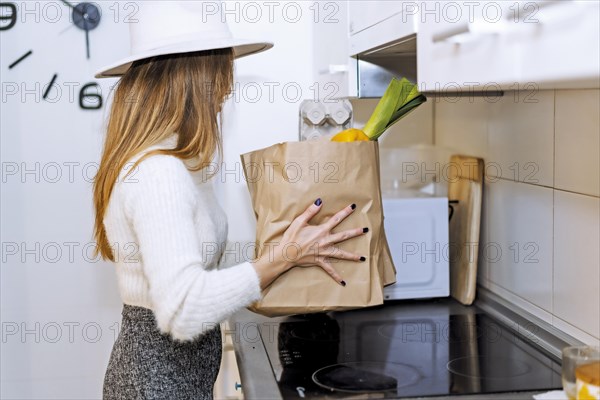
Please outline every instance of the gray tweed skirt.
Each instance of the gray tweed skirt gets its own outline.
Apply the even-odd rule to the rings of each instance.
[[[212,399],[214,385],[220,366],[222,351],[221,332],[218,326],[202,335],[193,341],[183,342],[174,341],[170,336],[160,333],[157,327],[153,312],[146,308],[124,305],[122,313],[122,325],[116,341],[113,347],[104,380],[103,399],[107,400],[188,399]]]

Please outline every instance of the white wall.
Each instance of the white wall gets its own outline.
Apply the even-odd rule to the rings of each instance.
[[[13,399],[56,398],[100,398],[103,375],[120,317],[120,302],[111,265],[92,259],[91,250],[93,218],[91,198],[91,183],[99,157],[102,135],[103,111],[84,111],[79,109],[77,95],[82,84],[94,81],[93,71],[117,57],[127,53],[126,28],[107,14],[97,30],[90,34],[92,59],[85,59],[85,33],[72,25],[66,7],[58,2],[15,2],[19,8],[19,21],[14,28],[0,33],[2,98],[1,109],[1,149],[2,171],[1,212],[2,225],[1,310],[2,327],[0,397]],[[41,92],[54,73],[58,73],[57,84],[47,101],[41,99]],[[34,53],[12,70],[7,66],[30,49]],[[101,82],[103,96],[107,98],[110,82]],[[69,82],[77,85],[74,98],[69,95]],[[61,15],[53,14],[52,6],[61,10]],[[21,15],[24,6],[31,12]],[[16,93],[8,95],[15,87]]]
[[[482,247],[487,245],[488,251],[480,255],[479,280],[480,284],[558,328],[587,343],[597,345],[600,339],[600,123],[600,90],[551,90],[532,92],[507,92],[504,97],[491,101],[484,98],[438,99],[435,105],[435,145],[450,147],[461,153],[482,157],[486,163],[486,174],[482,228]]]

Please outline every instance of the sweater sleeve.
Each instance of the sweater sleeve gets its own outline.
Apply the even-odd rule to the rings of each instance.
[[[222,255],[220,259],[218,264],[218,268],[222,269],[229,268],[238,264],[239,264],[240,260],[254,260],[254,250],[256,246],[255,242],[239,242],[227,241]]]
[[[137,238],[143,269],[149,285],[149,294],[159,329],[178,340],[191,340],[220,323],[233,313],[259,299],[261,294],[259,280],[255,270],[249,262],[244,262],[232,268],[205,270],[206,260],[202,252],[203,245],[199,241],[194,222],[195,209],[199,206],[194,183],[184,163],[176,157],[167,155],[153,155],[141,162],[136,173],[136,182],[123,182],[126,201],[126,209]]]

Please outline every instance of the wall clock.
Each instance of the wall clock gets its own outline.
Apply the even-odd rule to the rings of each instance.
[[[124,5],[118,2],[110,3],[104,2],[102,7],[98,2],[84,2],[76,3],[65,0],[44,2],[0,2],[0,34],[4,35],[4,40],[10,41],[12,35],[21,29],[34,25],[44,25],[49,27],[47,34],[37,42],[12,55],[3,54],[2,73],[4,81],[10,81],[11,74],[28,63],[36,63],[36,76],[31,77],[39,86],[39,98],[44,101],[53,102],[68,95],[81,110],[99,110],[103,107],[104,101],[99,84],[93,81],[75,83],[57,64],[57,60],[67,47],[69,51],[64,57],[72,65],[88,62],[95,56],[94,39],[94,32],[103,22],[103,7],[106,8],[108,18],[112,12],[116,21],[118,14],[132,22],[138,4],[131,2]],[[13,85],[5,84],[3,90],[5,96],[11,95],[12,91],[22,89]]]

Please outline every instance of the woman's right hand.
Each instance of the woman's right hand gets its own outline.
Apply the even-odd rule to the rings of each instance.
[[[322,199],[318,199],[292,222],[284,234],[281,242],[272,247],[268,253],[263,255],[253,263],[259,277],[261,289],[265,288],[269,285],[281,274],[296,266],[319,266],[337,282],[345,287],[346,283],[333,267],[328,263],[327,259],[334,258],[359,262],[366,260],[365,256],[348,252],[336,247],[335,244],[368,232],[368,227],[351,229],[336,233],[330,232],[356,209],[356,204],[349,205],[341,210],[328,220],[320,225],[310,225],[310,221],[320,210],[322,206]]]

